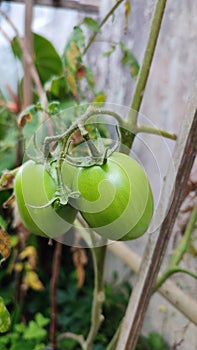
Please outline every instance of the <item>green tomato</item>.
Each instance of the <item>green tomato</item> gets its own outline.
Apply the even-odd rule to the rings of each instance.
[[[71,204],[77,208],[81,213],[83,217],[91,228],[105,238],[113,240],[129,240],[138,238],[145,233],[149,226],[153,215],[154,208],[152,191],[146,174],[142,167],[134,159],[124,154],[115,152],[108,158],[106,163],[100,166],[96,165],[86,168],[80,168],[76,174],[74,181],[75,183],[75,190],[79,192],[81,196],[77,199],[72,199]]]
[[[32,233],[39,235],[53,238],[58,237],[67,232],[71,227],[76,215],[76,210],[68,204],[57,209],[56,209],[51,205],[46,205],[54,196],[57,189],[57,185],[55,181],[46,169],[43,164],[38,164],[31,160],[29,160],[21,166],[15,178],[14,185],[14,191],[19,212],[22,221],[25,227]]]

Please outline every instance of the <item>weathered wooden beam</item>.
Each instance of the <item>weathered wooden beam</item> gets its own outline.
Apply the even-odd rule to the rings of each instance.
[[[79,11],[90,12],[97,13],[99,10],[100,1],[98,0],[87,1],[83,0],[34,0],[34,5],[47,6],[55,7],[60,8],[64,8],[71,9]],[[11,0],[13,1],[7,0],[3,0],[5,1],[15,3],[23,3],[26,1],[24,0]]]
[[[197,326],[197,301],[188,295],[170,279],[167,279],[157,291],[162,296],[176,308],[180,312],[187,318]],[[141,265],[142,258],[135,252],[125,243],[118,241],[108,245],[108,250],[121,259],[133,272],[138,273]]]
[[[150,235],[145,251],[137,281],[132,293],[121,328],[120,336],[117,345],[116,350],[134,350],[136,346],[137,341],[153,291],[158,274],[163,260],[176,218],[185,195],[185,191],[191,170],[197,151],[197,90],[196,88],[192,97],[181,129],[179,134],[174,153],[173,158],[170,162],[159,205],[156,211],[155,219],[159,220],[163,219],[163,221],[154,222],[154,225],[158,224],[157,228]]]

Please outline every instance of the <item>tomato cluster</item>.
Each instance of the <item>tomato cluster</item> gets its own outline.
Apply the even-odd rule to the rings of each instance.
[[[132,158],[122,153],[114,152],[106,161],[103,165],[95,165],[88,167],[78,167],[72,166],[64,160],[61,171],[62,177],[64,184],[74,191],[79,193],[78,198],[70,198],[69,203],[56,209],[51,205],[47,205],[54,196],[57,189],[57,184],[56,182],[42,164],[37,164],[33,161],[29,161],[23,164],[16,176],[14,188],[19,211],[22,220],[25,226],[33,233],[52,237],[57,237],[68,231],[72,224],[78,210],[91,228],[105,238],[113,240],[129,240],[137,238],[144,234],[149,226],[152,218],[154,208],[152,191],[146,174],[141,166]]]

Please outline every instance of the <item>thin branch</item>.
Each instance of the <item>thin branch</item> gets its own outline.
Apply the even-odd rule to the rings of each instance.
[[[156,290],[173,274],[179,272],[187,273],[189,275],[197,279],[197,275],[191,271],[190,271],[179,266],[178,265],[182,259],[187,250],[190,241],[191,235],[194,229],[197,219],[197,205],[193,210],[188,224],[186,228],[185,232],[180,242],[175,249],[172,254],[169,265],[167,268],[160,277],[156,284],[155,289]]]
[[[11,41],[11,39],[5,31],[1,28],[0,27],[0,32],[8,42],[11,46],[12,39]]]
[[[13,22],[5,12],[0,8],[0,14],[2,14],[15,32],[17,38],[25,59],[29,67],[29,69],[31,73],[32,78],[37,88],[40,99],[42,99],[45,94],[41,84],[39,76],[33,62],[32,58],[25,45],[24,41],[20,36],[19,32],[17,28]]]
[[[123,122],[121,116],[113,111],[97,108],[95,108],[90,105],[84,114],[80,116],[77,120],[73,122],[71,126],[64,132],[62,134],[50,136],[45,138],[44,143],[43,151],[44,155],[44,157],[47,157],[49,153],[49,146],[51,142],[62,140],[64,139],[65,144],[66,143],[71,135],[77,130],[81,128],[79,127],[84,124],[89,118],[95,115],[108,115],[113,116],[121,125]]]
[[[191,271],[186,269],[179,266],[172,266],[174,267],[169,267],[157,281],[156,285],[154,289],[155,291],[162,286],[163,283],[170,277],[174,274],[179,273],[183,273],[187,274],[192,277],[196,279],[197,279],[197,274],[196,274]]]
[[[31,27],[32,23],[33,7],[33,0],[25,0],[26,5],[25,6],[25,34],[24,39],[25,43],[24,44],[30,56],[32,57],[33,51],[33,39]],[[24,59],[23,65],[24,69],[23,92],[23,108],[25,108],[30,105],[31,105],[33,101],[32,84],[32,80],[31,73],[29,69],[29,65],[25,58]]]
[[[118,0],[115,4],[109,11],[103,19],[99,25],[100,30],[107,21],[112,14],[113,16],[113,14],[117,8],[124,0]],[[85,55],[87,51],[91,45],[94,41],[98,33],[99,32],[94,32],[94,33],[90,38],[87,44],[82,53],[82,55]]]
[[[56,335],[57,311],[56,296],[57,290],[57,286],[59,274],[60,263],[62,251],[62,243],[58,242],[57,241],[55,248],[52,267],[51,287],[51,301],[50,299],[51,305],[51,314],[50,333],[50,337],[51,345],[53,349],[54,350],[56,349]]]
[[[115,333],[107,347],[106,350],[114,350],[116,345],[118,341],[119,336],[122,324],[122,321],[121,321]]]
[[[197,220],[197,206],[195,206],[192,212],[184,234],[180,242],[174,251],[171,257],[170,262],[171,266],[178,265],[181,260],[186,252],[188,247],[191,235],[194,230]]]
[[[101,324],[104,319],[103,315],[102,314],[102,306],[105,299],[104,284],[104,273],[105,259],[107,246],[105,245],[104,245],[100,247],[95,247],[91,248],[91,250],[93,257],[94,268],[95,278],[94,290],[93,299],[92,310],[91,325],[89,333],[86,342],[85,350],[91,350],[96,336]]]
[[[132,130],[134,134],[141,133],[139,132],[145,133],[157,135],[170,139],[175,140],[177,139],[177,135],[176,134],[172,134],[164,130],[153,128],[155,127],[152,127],[144,125],[138,125],[135,129],[135,126]]]
[[[105,299],[104,280],[105,260],[107,247],[107,243],[106,239],[102,239],[102,246],[94,246],[94,238],[91,230],[88,226],[87,230],[83,230],[84,226],[83,221],[79,218],[75,220],[80,231],[81,227],[82,229],[81,233],[83,238],[89,247],[91,247],[91,251],[93,259],[94,273],[94,288],[92,305],[91,318],[91,323],[89,332],[87,337],[82,346],[83,350],[92,350],[93,344],[101,324],[104,319],[102,312],[102,306]]]
[[[57,340],[58,342],[64,339],[72,339],[76,341],[81,345],[82,349],[84,349],[84,337],[82,335],[78,335],[70,332],[66,332],[61,334],[57,337]]]

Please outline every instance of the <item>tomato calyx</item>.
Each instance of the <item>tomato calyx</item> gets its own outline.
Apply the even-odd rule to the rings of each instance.
[[[111,155],[113,153],[118,149],[120,143],[119,136],[118,138],[113,145],[105,145],[104,140],[100,135],[100,134],[97,128],[96,130],[97,138],[95,139],[91,139],[87,130],[83,127],[83,135],[82,135],[85,141],[82,143],[86,143],[86,147],[90,154],[89,155],[75,156],[70,155],[67,153],[64,154],[64,160],[68,162],[71,165],[78,167],[88,167],[96,165],[100,165],[101,166],[106,163],[107,160]]]

